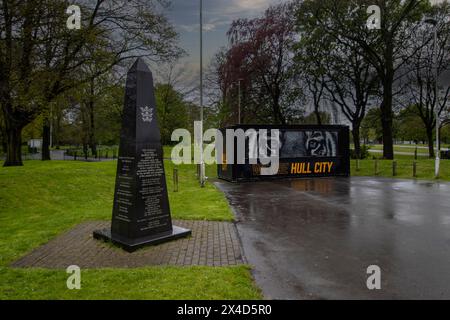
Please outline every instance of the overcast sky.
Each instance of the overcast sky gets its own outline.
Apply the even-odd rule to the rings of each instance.
[[[218,51],[222,47],[227,45],[227,39],[226,34],[232,21],[239,18],[249,18],[259,16],[270,6],[284,2],[288,2],[290,0],[203,0],[204,44],[204,65],[206,69],[211,59]],[[189,72],[184,77],[184,82],[188,83],[197,82],[199,71],[199,4],[200,0],[171,0],[171,6],[165,13],[178,32],[180,40],[180,45],[189,55],[180,62]],[[440,2],[443,0],[430,0],[433,2]]]
[[[287,2],[287,0],[203,0],[204,44],[204,67],[208,65],[211,59],[220,48],[227,45],[227,40],[226,33],[232,21],[239,18],[252,17],[260,15],[272,4],[277,4],[281,2]],[[169,19],[179,33],[181,47],[190,55],[182,61],[194,72],[199,69],[199,7],[200,0],[171,0],[172,4],[166,13]]]
[[[288,2],[288,0],[203,0],[204,11],[204,43],[205,65],[207,65],[211,57],[223,46],[227,45],[226,33],[231,22],[236,18],[254,17],[259,15],[272,4],[277,4],[281,2]],[[199,4],[200,0],[171,0],[172,4],[168,10],[167,15],[180,34],[180,44],[186,50],[189,55],[187,62],[198,67],[199,63]],[[439,2],[443,0],[430,0],[433,2]]]

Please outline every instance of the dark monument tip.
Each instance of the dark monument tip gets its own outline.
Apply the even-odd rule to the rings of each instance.
[[[93,235],[95,239],[108,241],[120,246],[129,251],[133,251],[147,245],[153,245],[191,235],[190,230],[173,226],[171,217],[163,159],[163,151],[158,123],[152,73],[142,58],[138,58],[128,73],[122,124],[122,128],[116,178],[111,229],[95,231]]]
[[[151,73],[151,72],[149,68],[143,59],[144,58],[138,58],[134,63],[129,71],[130,72],[137,71],[142,72]]]

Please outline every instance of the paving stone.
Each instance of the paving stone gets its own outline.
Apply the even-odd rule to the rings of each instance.
[[[83,269],[108,268],[136,268],[148,266],[167,265],[190,266],[226,266],[244,264],[245,260],[235,225],[229,222],[195,221],[174,220],[174,224],[192,230],[192,237],[142,249],[132,253],[127,252],[108,243],[93,239],[92,234],[94,230],[110,227],[109,222],[97,221],[83,223],[77,226],[47,243],[37,248],[25,256],[12,263],[11,267],[22,268],[35,268],[64,269],[71,265],[76,265]]]

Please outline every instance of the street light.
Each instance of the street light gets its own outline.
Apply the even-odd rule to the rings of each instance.
[[[200,184],[202,188],[205,186],[205,169],[203,153],[203,126],[204,122],[203,103],[203,0],[200,0],[200,118],[201,126],[200,124],[201,129],[200,130],[201,134],[200,149]]]
[[[435,102],[436,100],[435,106],[436,128],[436,150],[435,173],[435,177],[439,179],[440,167],[440,145],[439,141],[440,139],[439,130],[440,126],[438,98],[438,51],[437,30],[438,24],[437,19],[429,18],[423,21],[434,26],[434,57],[435,79],[435,95],[436,93]]]

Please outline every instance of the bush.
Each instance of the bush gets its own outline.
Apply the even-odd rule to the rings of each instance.
[[[369,158],[370,154],[369,151],[371,146],[363,145],[361,147],[361,155],[360,159],[365,159]],[[354,149],[351,149],[350,152],[351,159],[357,159],[357,157]]]

